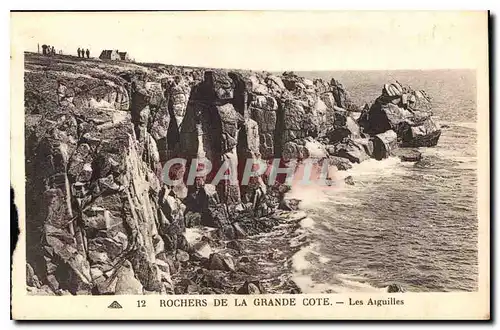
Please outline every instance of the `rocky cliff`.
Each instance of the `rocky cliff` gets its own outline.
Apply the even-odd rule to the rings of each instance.
[[[204,69],[80,59],[69,56],[45,56],[27,53],[25,59],[27,261],[28,291],[37,294],[106,294],[298,292],[288,277],[272,287],[266,280],[255,259],[270,257],[251,241],[251,237],[274,230],[275,226],[295,228],[301,216],[280,212],[296,209],[296,204],[283,198],[288,188],[279,174],[275,183],[269,181],[274,166],[286,168],[305,159],[315,159],[333,170],[344,170],[371,157],[379,159],[388,157],[400,146],[431,146],[437,143],[441,131],[431,118],[430,101],[424,92],[404,88],[398,83],[384,86],[381,96],[361,112],[338,81],[310,80],[287,71],[279,76],[266,73]],[[246,178],[248,167],[270,165],[269,169]],[[255,252],[254,259],[243,256],[237,261],[235,256],[246,248]],[[280,264],[291,256],[281,252],[271,256]],[[193,240],[188,233],[193,227],[204,231]],[[212,185],[220,170],[227,176]],[[170,162],[176,159],[185,160],[170,167]]]

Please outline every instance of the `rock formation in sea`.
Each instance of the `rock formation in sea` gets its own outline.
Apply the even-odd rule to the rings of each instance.
[[[383,89],[381,94],[368,109],[365,109],[358,122],[367,134],[374,135],[393,130],[397,135],[398,144],[403,147],[431,147],[436,145],[441,134],[441,130],[438,124],[433,120],[432,115],[431,99],[425,91],[412,89],[408,86],[403,86],[398,82],[390,84],[386,84]]]
[[[339,81],[311,80],[288,72],[278,75],[263,72],[179,67],[148,64],[118,63],[96,60],[79,61],[70,56],[45,56],[25,53],[25,115],[27,286],[32,294],[74,294],[225,293],[280,293],[299,292],[282,267],[290,254],[254,243],[252,236],[274,231],[278,224],[292,232],[302,217],[296,213],[298,201],[284,199],[289,187],[280,174],[275,182],[268,183],[274,166],[287,167],[313,158],[333,171],[347,169],[370,158],[381,159],[392,156],[398,147],[434,146],[439,138],[440,130],[431,117],[429,98],[423,92],[401,87],[398,83],[385,86],[381,96],[355,120],[353,114],[361,112]],[[260,269],[257,258],[275,260],[281,276],[278,282]],[[268,163],[270,170],[249,178],[244,175],[248,162],[251,166]],[[237,180],[224,179],[211,184],[222,168]],[[206,171],[189,171],[204,166],[207,159],[213,168]],[[194,240],[186,233],[195,229],[202,233]],[[165,165],[175,159],[185,159],[164,171]],[[354,184],[356,178],[350,178],[347,184]],[[404,158],[411,162],[418,155]],[[254,250],[253,256],[244,254]]]

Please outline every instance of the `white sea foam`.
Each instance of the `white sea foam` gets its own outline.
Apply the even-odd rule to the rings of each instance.
[[[379,178],[393,175],[397,172],[403,172],[406,170],[398,157],[391,157],[380,161],[373,159],[367,160],[359,164],[353,164],[352,168],[346,171],[335,171],[332,186],[326,186],[313,182],[307,185],[296,184],[292,187],[291,191],[287,193],[287,198],[293,198],[301,200],[300,207],[304,209],[315,209],[328,202],[338,203],[355,206],[360,201],[351,198],[345,199],[343,194],[346,189],[361,189],[368,184]],[[344,181],[347,176],[352,176],[355,186],[346,185]],[[336,196],[334,200],[331,199],[331,196]]]
[[[318,257],[320,263],[324,264],[329,262],[330,260],[331,262],[331,259],[327,257],[320,255]]]
[[[308,217],[304,219],[300,222],[301,227],[304,228],[310,228],[314,227],[314,223],[315,224],[314,220]]]
[[[374,159],[370,159],[358,164],[354,164],[352,168],[346,171],[345,172],[345,176],[352,176],[356,183],[356,179],[373,178],[390,176],[397,172],[402,170],[400,166],[401,160],[397,157],[390,157],[380,161]]]
[[[366,283],[348,280],[341,280],[341,284],[322,283],[318,283],[314,281],[310,275],[299,274],[301,275],[294,275],[292,278],[296,285],[300,288],[302,292],[307,294],[318,293],[327,293],[331,292],[338,293],[350,293],[354,292],[361,293],[374,293],[387,292],[387,287],[383,288],[377,288],[370,285]]]
[[[364,281],[365,279],[359,276],[353,276],[342,274],[337,275],[337,277],[341,282],[341,285],[334,285],[330,287],[337,293],[360,292],[383,292],[387,289],[374,287]]]
[[[314,274],[316,268],[322,269],[324,265],[332,260],[318,252],[319,243],[312,243],[303,246],[299,251],[292,256],[292,270],[293,272],[292,279],[303,293],[319,293],[334,292],[338,293],[357,292],[383,292],[387,288],[376,288],[367,283],[366,279],[361,276],[340,274],[335,276],[333,283],[329,283],[328,280],[320,283],[315,281],[310,274]],[[297,231],[305,232],[304,227]],[[301,236],[304,237],[305,233]]]
[[[293,186],[291,191],[287,195],[288,198],[300,199],[300,206],[306,209],[314,206],[320,203],[327,201],[327,197],[325,193],[326,188],[322,186],[318,185],[314,185],[300,186],[298,185],[294,187]]]
[[[306,258],[314,249],[316,245],[317,244],[311,244],[302,248],[296,253],[292,256],[292,267],[295,272],[301,272],[305,270],[310,268],[312,264]]]
[[[296,275],[292,277],[292,278],[296,285],[300,288],[303,293],[322,293],[330,291],[333,291],[330,285],[326,284],[319,283],[315,283],[309,275]]]

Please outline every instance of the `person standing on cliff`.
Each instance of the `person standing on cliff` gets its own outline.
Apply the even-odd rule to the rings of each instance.
[[[79,48],[77,50],[78,56],[80,59],[81,55],[81,49]]]
[[[89,48],[88,50],[87,48],[86,53],[87,58],[89,58],[90,54]]]
[[[45,44],[43,44],[42,47],[42,54],[45,55],[47,54],[47,47],[49,47]]]

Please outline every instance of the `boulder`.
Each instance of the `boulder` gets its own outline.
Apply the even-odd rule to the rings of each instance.
[[[402,134],[402,147],[432,147],[437,145],[439,139],[441,134],[441,130],[438,124],[435,123],[431,117],[427,117],[421,125],[408,127]]]
[[[332,92],[326,92],[320,95],[320,99],[321,99],[328,109],[333,109],[335,105],[336,107],[335,99]],[[333,122],[332,123],[333,125]]]
[[[273,132],[276,127],[277,114],[275,109],[271,109],[259,108],[255,106],[250,106],[250,112],[251,118],[257,122],[261,132]]]
[[[354,181],[352,177],[353,176],[347,176],[344,180],[344,182],[348,185],[355,185]]]
[[[232,239],[236,239],[236,233],[234,227],[231,225],[226,225],[219,227],[219,228],[217,232],[219,236],[222,239],[230,240]]]
[[[392,284],[387,287],[387,292],[390,293],[404,292],[406,291],[401,285],[397,284]]]
[[[228,255],[222,255],[218,253],[213,253],[212,255],[211,253],[208,263],[208,269],[210,270],[214,270],[235,271],[235,267],[233,259]]]
[[[340,157],[330,155],[327,160],[329,164],[335,166],[338,170],[343,171],[344,171],[348,170],[352,168],[352,164],[351,163],[348,159]],[[334,153],[335,153],[334,149],[333,152]]]
[[[236,293],[239,294],[260,294],[265,293],[264,289],[260,281],[245,281],[245,283],[238,289]]]
[[[416,162],[421,160],[422,158],[422,153],[415,149],[401,148],[400,148],[393,152],[393,155],[398,157],[400,158],[402,162]]]
[[[347,159],[353,163],[360,163],[370,158],[362,144],[355,142],[351,140],[348,140],[347,143],[342,143],[338,144],[335,148],[335,156],[341,157]]]
[[[205,184],[204,186],[191,192],[185,200],[186,208],[190,211],[199,213],[201,216],[201,225],[220,229],[224,228],[231,227],[231,220],[227,205],[222,203],[219,198],[219,194],[214,186],[210,184]]]
[[[304,141],[304,147],[306,151],[307,157],[307,158],[322,159],[326,157],[327,156],[327,152],[325,146],[316,140],[310,137],[307,137]]]
[[[357,144],[362,146],[366,154],[370,157],[372,157],[374,152],[374,147],[373,140],[369,138],[356,138],[358,139],[353,139],[353,142]]]
[[[345,112],[341,112],[335,111],[335,121],[333,127],[326,132],[326,136],[331,144],[335,144],[341,142],[345,139],[349,138],[356,139],[361,137],[360,127],[359,126],[354,119]]]
[[[375,159],[379,160],[387,158],[391,155],[394,150],[398,148],[397,140],[397,136],[395,132],[389,129],[388,131],[378,134],[373,137],[374,152],[373,155]]]
[[[397,96],[401,96],[403,93],[403,88],[399,82],[394,82],[396,83],[386,84],[384,85],[383,92],[384,95],[387,95],[391,97]]]

